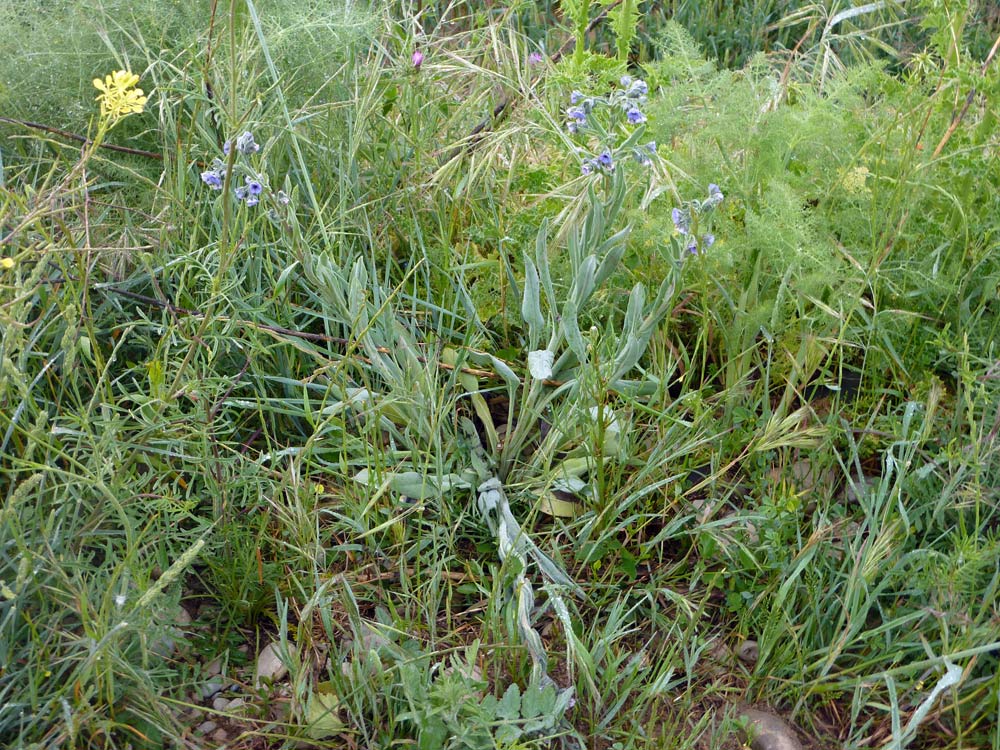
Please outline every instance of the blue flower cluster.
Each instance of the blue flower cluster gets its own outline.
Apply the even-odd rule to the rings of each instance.
[[[249,208],[257,205],[264,190],[263,178],[255,171],[245,164],[237,164],[235,169],[244,175],[244,184],[234,188],[234,195],[237,200],[245,203]],[[212,168],[201,173],[201,178],[204,183],[213,190],[222,190],[224,185],[227,167],[226,163],[220,158],[214,158],[211,167]],[[255,142],[254,137],[249,131],[245,131],[235,139],[235,146],[237,153],[245,157],[259,152],[260,146]],[[223,153],[227,158],[230,154],[233,143],[227,140],[223,146]]]
[[[724,196],[718,185],[713,183],[708,185],[708,197],[701,201],[691,201],[680,208],[676,207],[671,210],[672,221],[686,251],[696,255],[702,250],[710,248],[715,242],[715,235],[707,231],[698,238],[698,224],[710,214],[716,207],[722,203]]]
[[[648,87],[645,81],[627,76],[622,76],[619,87],[606,96],[588,96],[576,89],[570,94],[570,105],[565,112],[567,118],[566,127],[571,134],[583,134],[597,140],[603,147],[596,150],[593,156],[584,158],[581,168],[584,175],[596,172],[608,174],[614,171],[616,157],[623,151],[631,154],[635,161],[645,167],[651,166],[656,150],[655,142],[637,145],[639,133],[629,133],[629,127],[641,125],[648,120],[641,108],[647,101]],[[596,116],[599,111],[608,113],[604,116]],[[620,136],[623,129],[626,136]]]

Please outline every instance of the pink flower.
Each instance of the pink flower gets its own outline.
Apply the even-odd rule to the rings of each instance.
[[[535,65],[539,64],[543,62],[544,58],[542,54],[538,52],[531,52],[528,57],[528,61],[529,65]]]
[[[424,60],[424,54],[419,50],[415,50],[412,54],[411,60],[412,64],[415,69],[419,70]]]

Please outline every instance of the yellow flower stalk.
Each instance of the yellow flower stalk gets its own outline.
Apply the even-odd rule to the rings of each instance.
[[[107,75],[103,81],[99,78],[93,79],[93,85],[102,92],[96,99],[100,102],[101,117],[107,121],[114,122],[133,113],[137,114],[142,112],[147,100],[142,89],[135,87],[139,80],[139,76],[129,71],[119,70]]]
[[[0,268],[6,270],[10,270],[15,266],[15,262],[12,258],[8,257],[0,258]]]

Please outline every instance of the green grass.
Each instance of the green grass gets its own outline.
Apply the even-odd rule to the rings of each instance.
[[[794,723],[815,747],[1000,748],[1000,611],[998,303],[1000,272],[995,60],[983,67],[998,31],[989,9],[933,0],[834,20],[843,3],[669,3],[643,15],[626,70],[608,21],[596,24],[586,55],[529,63],[540,42],[550,54],[573,35],[556,5],[221,3],[211,9],[145,3],[42,6],[0,0],[0,81],[0,566],[0,745],[13,748],[513,747],[736,748],[741,707],[762,706]],[[625,72],[649,82],[646,122],[634,128],[599,103],[589,122],[608,129],[602,136],[566,132],[570,91],[605,97]],[[147,108],[101,133],[91,80],[124,66],[141,75]],[[276,681],[255,679],[256,655],[272,643],[289,671]],[[223,156],[222,143],[250,130],[261,150]],[[614,174],[580,172],[605,147],[616,148]],[[231,197],[249,175],[264,183],[259,206]],[[689,211],[699,254],[676,232],[673,208]],[[221,192],[200,179],[218,157],[231,171]],[[528,353],[552,352],[551,374],[531,373]],[[246,705],[213,707],[209,681]],[[962,670],[958,682],[932,693],[952,663]],[[735,657],[746,639],[758,643],[756,661]],[[709,183],[726,197],[706,205]]]

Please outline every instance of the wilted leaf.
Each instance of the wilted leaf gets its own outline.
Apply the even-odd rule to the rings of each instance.
[[[309,697],[306,704],[305,719],[308,724],[306,731],[307,736],[317,740],[326,738],[344,731],[345,727],[338,714],[340,702],[333,690],[332,682],[324,682],[316,685],[316,689]]]
[[[554,492],[545,492],[539,499],[539,510],[549,516],[564,518],[574,518],[581,510],[579,504],[569,501],[563,500],[557,497]]]

